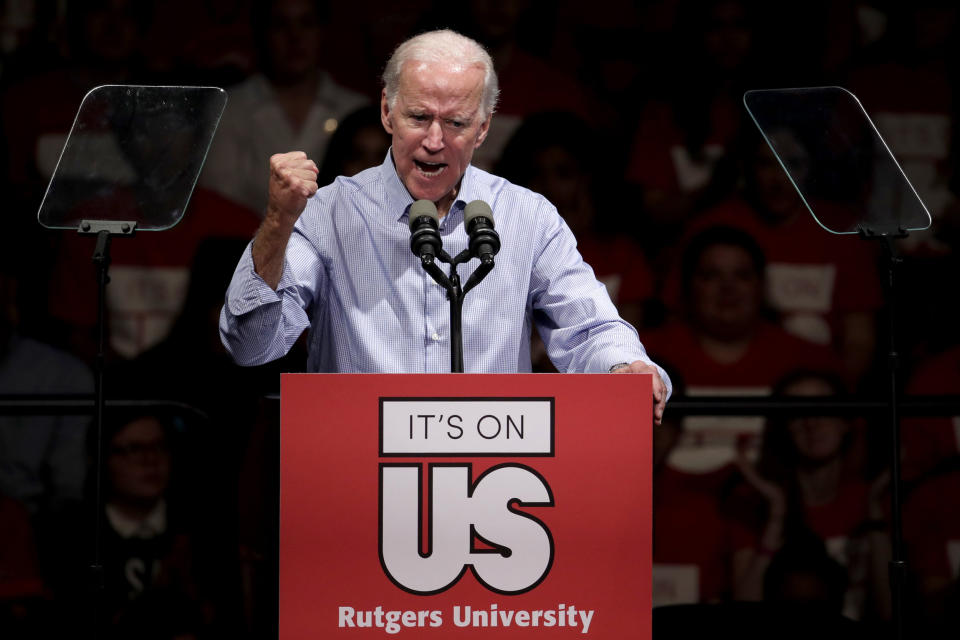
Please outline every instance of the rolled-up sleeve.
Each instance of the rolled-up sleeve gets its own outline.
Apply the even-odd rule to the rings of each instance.
[[[305,238],[299,221],[288,243],[280,282],[276,292],[255,272],[252,255],[252,243],[246,248],[234,272],[220,316],[219,328],[222,342],[237,364],[248,366],[264,364],[284,356],[299,337],[310,325],[308,312],[315,300],[322,299],[325,286],[325,268],[313,245]]]

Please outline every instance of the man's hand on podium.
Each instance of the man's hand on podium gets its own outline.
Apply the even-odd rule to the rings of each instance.
[[[613,369],[611,373],[640,373],[642,374],[647,373],[652,374],[652,382],[654,405],[653,404],[654,416],[654,424],[658,426],[661,424],[663,414],[667,398],[667,391],[666,386],[662,380],[656,367],[639,360]]]

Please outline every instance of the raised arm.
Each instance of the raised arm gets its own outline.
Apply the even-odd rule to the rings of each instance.
[[[252,246],[252,255],[255,270],[272,289],[276,290],[281,279],[286,248],[296,222],[306,205],[307,200],[318,190],[317,178],[318,167],[302,150],[272,156],[270,160],[269,198],[265,217],[257,233]]]

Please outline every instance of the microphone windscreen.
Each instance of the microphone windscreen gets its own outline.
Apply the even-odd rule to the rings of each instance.
[[[464,221],[465,227],[469,228],[470,224],[472,220],[479,217],[486,218],[489,222],[490,228],[494,228],[494,221],[491,207],[485,202],[481,200],[474,200],[466,205],[464,212]]]
[[[409,212],[409,226],[412,232],[414,224],[417,219],[425,216],[433,219],[435,223],[439,226],[439,215],[436,206],[432,201],[426,199],[422,199],[414,202],[411,206]]]

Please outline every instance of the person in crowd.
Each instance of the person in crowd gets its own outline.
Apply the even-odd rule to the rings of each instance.
[[[200,637],[203,631],[213,628],[215,613],[212,609],[204,580],[203,563],[208,560],[180,496],[173,494],[175,464],[170,426],[160,417],[151,413],[116,412],[105,427],[104,469],[103,548],[105,618],[108,637],[153,637],[173,640]]]
[[[536,324],[559,371],[636,372],[653,374],[655,420],[659,423],[669,391],[669,379],[648,357],[633,328],[620,319],[606,292],[577,253],[572,234],[548,200],[469,165],[474,151],[484,141],[497,99],[496,75],[489,55],[475,42],[451,31],[424,33],[400,45],[386,66],[381,103],[381,120],[393,143],[382,165],[318,189],[316,164],[301,150],[271,157],[270,200],[263,224],[237,267],[221,317],[221,337],[238,364],[258,364],[280,357],[309,326],[308,371],[443,371],[448,368],[450,348],[448,309],[442,293],[410,252],[409,208],[416,199],[435,203],[445,248],[451,255],[467,247],[468,238],[461,222],[466,203],[478,199],[490,203],[503,246],[495,270],[464,300],[464,358],[467,371],[502,372],[530,371],[530,330]],[[467,278],[474,265],[466,265],[460,276]]]
[[[813,535],[823,542],[829,555],[847,570],[847,586],[843,599],[843,613],[853,619],[886,620],[890,614],[890,600],[887,574],[890,551],[889,526],[885,500],[890,475],[884,471],[871,479],[866,477],[862,425],[840,417],[810,416],[770,422],[764,431],[760,454],[755,464],[748,460],[746,442],[738,452],[737,463],[749,488],[732,499],[730,510],[754,528],[753,541],[740,541],[734,556],[735,595],[741,599],[760,599],[764,592],[764,580],[773,561],[782,550]],[[775,387],[775,395],[811,397],[844,396],[847,386],[836,373],[798,370],[782,378]]]
[[[322,159],[331,137],[343,118],[369,101],[366,97],[340,85],[325,70],[324,37],[328,10],[326,3],[316,0],[256,0],[253,4],[252,22],[255,42],[260,55],[261,71],[228,90],[228,103],[201,177],[202,184],[243,206],[264,215],[268,202],[263,186],[263,174],[271,155],[289,149],[303,149],[311,158]]]
[[[839,364],[828,349],[790,335],[773,320],[764,303],[766,259],[755,239],[741,229],[720,226],[706,229],[689,241],[683,260],[684,315],[664,326],[642,333],[644,341],[654,346],[654,355],[676,369],[685,378],[687,395],[768,395],[774,381],[796,367],[839,368]],[[684,440],[671,457],[670,464],[717,488],[734,469],[736,445],[740,438],[757,436],[763,428],[763,417],[729,416],[691,416],[686,419]]]

